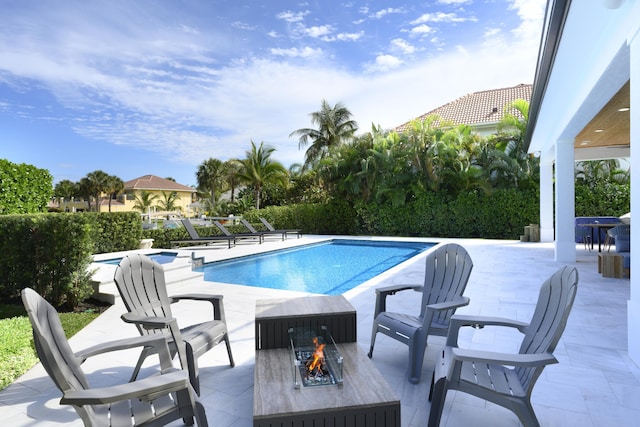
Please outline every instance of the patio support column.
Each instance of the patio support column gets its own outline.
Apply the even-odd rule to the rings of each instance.
[[[568,263],[575,263],[576,259],[575,226],[575,198],[574,175],[574,146],[573,139],[563,139],[557,141],[555,145],[556,151],[555,174],[556,178],[555,193],[556,206],[555,215],[555,234],[556,238],[555,245],[555,260],[559,262]]]
[[[631,82],[630,95],[630,139],[632,143],[630,149],[630,165],[640,165],[640,120],[640,86],[640,30],[636,26],[636,33],[631,35],[628,42],[630,51],[630,78]],[[628,355],[640,367],[640,281],[637,270],[630,278],[630,299],[628,303]],[[637,216],[640,211],[640,196],[638,192],[640,188],[640,173],[631,168],[631,211],[635,211]],[[640,226],[631,227],[631,251],[640,247]]]
[[[553,187],[553,155],[550,153],[546,154],[541,154],[540,161],[540,237],[542,242],[553,242],[555,235],[554,230]]]

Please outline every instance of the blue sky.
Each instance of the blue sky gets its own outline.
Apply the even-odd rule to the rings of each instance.
[[[196,185],[195,170],[205,159],[243,158],[252,141],[275,147],[273,158],[287,166],[305,159],[296,139],[288,136],[294,130],[311,126],[309,113],[319,110],[323,98],[333,105],[341,101],[352,113],[363,134],[374,124],[388,130],[468,93],[533,82],[545,4],[545,0],[320,1],[104,0],[0,0],[3,19],[0,28],[0,158],[50,170],[55,182],[65,179],[76,181],[99,168],[126,181],[147,174],[173,178],[184,185]]]

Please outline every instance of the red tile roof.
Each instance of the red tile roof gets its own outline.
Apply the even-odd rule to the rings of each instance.
[[[523,99],[530,102],[532,90],[532,84],[520,84],[513,87],[475,92],[464,96],[456,100],[435,109],[417,118],[417,120],[424,120],[427,116],[435,114],[446,121],[450,121],[457,125],[459,124],[476,125],[488,123],[498,123],[504,116],[504,107],[517,99]],[[399,126],[394,129],[398,132],[404,131],[408,126],[410,121]],[[511,113],[518,117],[522,118],[519,112],[514,109]]]
[[[124,183],[124,188],[130,190],[155,190],[191,192],[197,192],[194,188],[183,185],[170,180],[151,175],[147,175],[128,181]]]

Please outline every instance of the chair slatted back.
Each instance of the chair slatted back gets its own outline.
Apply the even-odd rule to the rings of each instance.
[[[541,287],[537,304],[519,351],[522,354],[531,354],[552,353],[561,337],[566,326],[567,320],[576,296],[578,281],[578,270],[574,267],[565,266],[561,268],[545,281]],[[531,368],[522,368],[516,368],[519,377],[525,389],[533,386],[537,377],[542,371],[543,367]]]
[[[190,220],[185,218],[185,219],[180,220],[187,231],[191,239],[196,240],[200,238],[201,238],[195,229],[193,225]]]
[[[80,366],[81,361],[77,358],[69,345],[57,312],[48,302],[32,289],[26,288],[22,291],[21,296],[33,329],[33,335],[36,351],[43,366],[58,388],[63,392],[88,389],[89,385],[86,377]],[[90,419],[94,412],[90,405],[75,408],[83,419]]]
[[[462,246],[454,243],[440,245],[427,255],[423,296],[420,317],[424,317],[427,305],[446,301],[450,301],[464,293],[473,267],[473,263],[469,254]],[[455,310],[447,310],[435,315],[433,319],[436,324],[447,325]]]
[[[245,219],[240,219],[241,223],[252,233],[260,233]]]
[[[261,217],[260,220],[266,228],[270,231],[276,231],[276,230],[266,219]]]
[[[233,234],[228,231],[218,220],[214,220],[213,223],[225,236],[233,236]]]
[[[149,317],[172,317],[169,297],[167,293],[163,266],[143,254],[131,254],[124,257],[116,268],[114,279],[127,310],[130,312]],[[140,334],[151,334],[159,331],[143,328],[137,324]]]

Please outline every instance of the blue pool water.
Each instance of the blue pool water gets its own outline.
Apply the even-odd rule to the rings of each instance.
[[[315,293],[329,295],[339,295],[374,277],[433,246],[433,243],[349,240],[337,239],[331,241],[245,257],[232,260],[209,263],[194,270],[204,272],[204,280],[226,283]]]
[[[171,252],[162,252],[158,253],[146,254],[150,258],[161,264],[169,263],[174,261],[177,253]],[[103,260],[95,261],[101,263],[114,265],[118,265],[122,259],[121,257],[119,258],[115,258]]]

